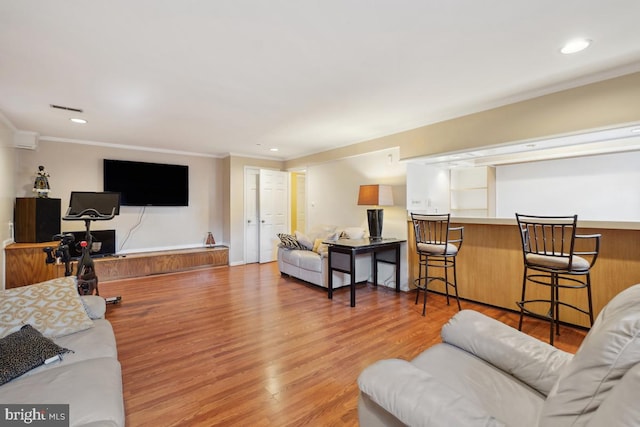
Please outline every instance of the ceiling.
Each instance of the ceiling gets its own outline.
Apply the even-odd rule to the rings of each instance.
[[[0,118],[18,130],[38,133],[42,139],[104,144],[220,156],[231,154],[278,159],[290,159],[367,140],[535,96],[640,70],[640,1],[634,0],[449,0],[268,0],[114,0],[109,2],[78,0],[0,0]],[[558,51],[565,42],[580,35],[594,41],[586,51],[564,56]],[[82,113],[51,108],[51,104],[80,109]],[[82,126],[69,121],[74,116],[89,121]]]

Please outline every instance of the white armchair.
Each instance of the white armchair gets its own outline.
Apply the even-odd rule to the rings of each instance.
[[[627,289],[614,298],[601,312],[576,354],[572,355],[477,312],[464,310],[455,315],[442,329],[442,342],[426,350],[411,361],[392,359],[377,362],[364,370],[358,380],[360,391],[358,409],[361,426],[539,426],[544,427],[567,426],[636,426],[640,424],[640,407],[634,399],[640,389],[640,284]]]

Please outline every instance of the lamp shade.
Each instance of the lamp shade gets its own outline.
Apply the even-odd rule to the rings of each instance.
[[[393,200],[392,187],[389,185],[382,185],[374,184],[372,185],[361,185],[359,189],[358,205],[385,206],[393,206]]]

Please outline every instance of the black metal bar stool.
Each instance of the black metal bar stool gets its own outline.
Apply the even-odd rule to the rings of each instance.
[[[521,310],[518,330],[522,330],[523,314],[550,321],[550,345],[554,343],[554,331],[559,336],[559,322],[560,306],[564,306],[583,313],[589,317],[590,325],[593,325],[593,315],[590,274],[590,270],[594,265],[598,255],[601,234],[576,235],[577,215],[569,216],[540,216],[526,215],[515,213],[520,233],[523,251],[524,269],[521,300],[517,304]],[[586,288],[588,309],[584,309],[559,300],[561,288],[570,289],[581,289]],[[550,288],[549,299],[526,299],[526,291],[527,281]],[[539,306],[535,309],[527,308],[536,305],[549,306],[547,313],[540,313]]]
[[[462,245],[464,227],[450,227],[450,214],[416,214],[412,213],[411,216],[414,228],[416,248],[419,262],[418,278],[413,281],[416,287],[416,305],[418,301],[420,291],[424,291],[423,310],[422,315],[425,316],[428,284],[432,281],[437,280],[442,281],[445,285],[445,290],[448,306],[449,304],[449,286],[454,289],[458,307],[461,311],[457,288],[456,265],[456,257]],[[429,270],[431,268],[438,268],[443,270],[443,276],[431,276]],[[450,268],[453,274],[452,281],[449,277]]]

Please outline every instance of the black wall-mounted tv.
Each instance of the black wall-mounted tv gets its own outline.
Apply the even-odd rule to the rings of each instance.
[[[103,166],[103,183],[104,191],[119,192],[121,205],[130,206],[188,206],[189,198],[189,179],[188,166],[182,165],[151,163],[144,162],[104,159]]]

